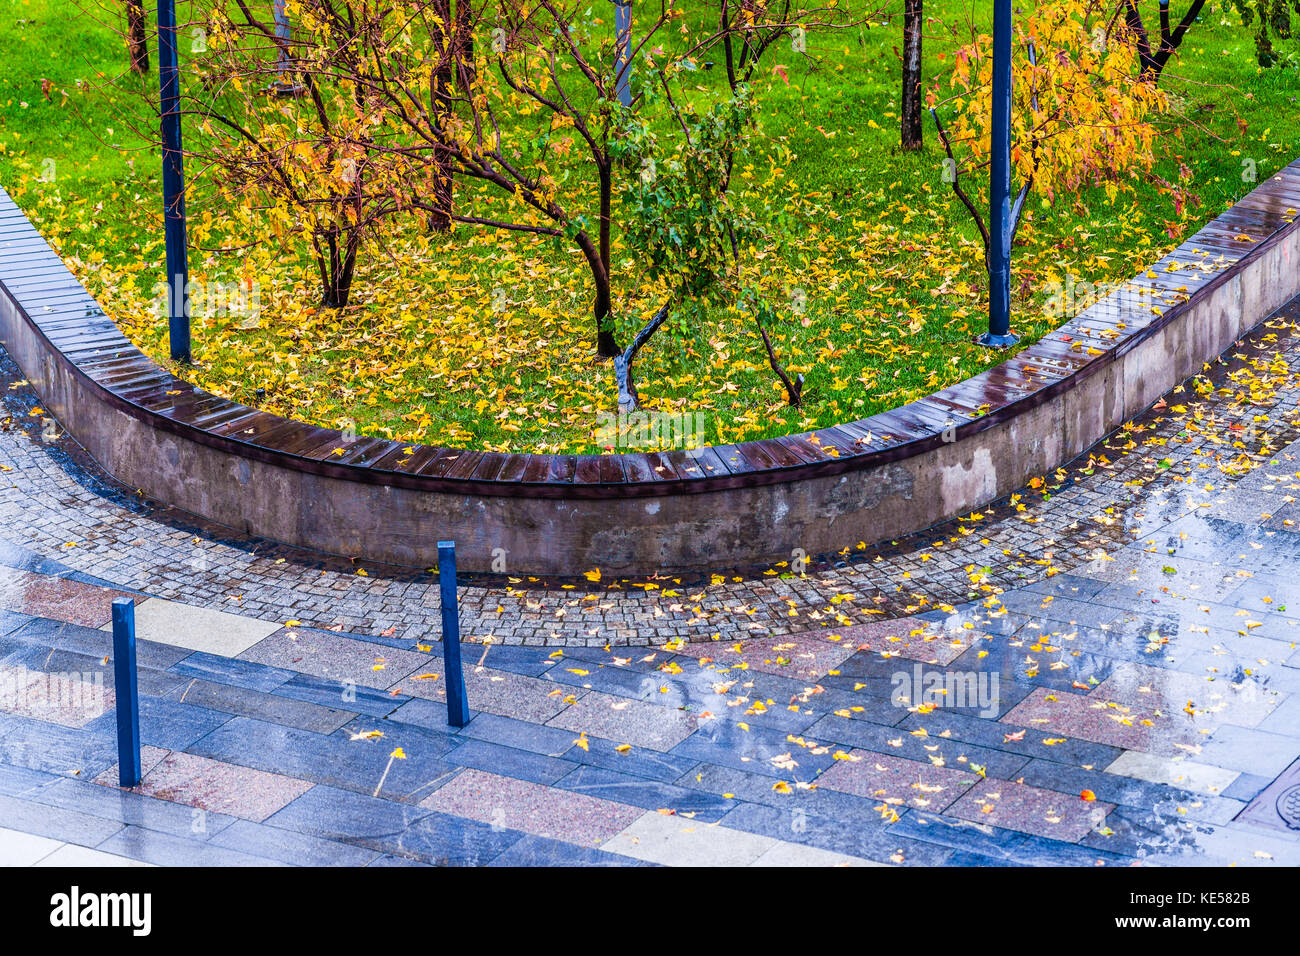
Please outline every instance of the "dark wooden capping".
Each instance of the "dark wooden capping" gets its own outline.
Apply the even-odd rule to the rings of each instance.
[[[1125,290],[1082,313],[999,366],[904,406],[865,419],[807,433],[688,451],[594,455],[509,454],[417,445],[361,435],[349,442],[342,432],[284,418],[230,402],[173,376],[134,347],[69,273],[6,193],[0,189],[0,288],[62,368],[109,405],[153,427],[220,451],[292,470],[352,481],[433,492],[485,496],[597,499],[688,494],[833,476],[903,460],[1023,415],[1096,374],[1185,313],[1193,300],[1228,282],[1294,226],[1300,199],[1299,159],[1260,185],[1238,204],[1128,283]],[[1210,274],[1198,268],[1206,263],[1219,266]]]

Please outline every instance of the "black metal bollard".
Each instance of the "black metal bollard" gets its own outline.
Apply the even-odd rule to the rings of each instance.
[[[134,608],[134,600],[129,598],[116,598],[112,606],[116,709],[120,784],[124,787],[135,787],[142,780]]]
[[[449,725],[463,728],[469,721],[468,706],[462,668],[454,541],[441,541],[437,544],[439,557],[438,567],[441,599],[442,635]]]

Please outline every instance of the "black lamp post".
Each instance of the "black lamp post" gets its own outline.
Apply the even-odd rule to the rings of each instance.
[[[163,189],[165,242],[169,296],[168,308],[170,355],[175,362],[187,363],[191,361],[185,192],[179,97],[179,79],[176,18],[174,0],[158,0],[158,16],[161,130],[163,146]]]
[[[301,96],[305,91],[304,87],[292,80],[287,81],[282,78],[292,71],[292,60],[288,52],[289,42],[291,38],[291,27],[286,6],[286,0],[275,0],[273,10],[276,37],[279,50],[277,56],[276,68],[280,75],[268,88],[269,93],[279,96]]]
[[[990,306],[988,330],[975,339],[979,344],[1000,348],[1014,345],[1020,338],[1010,331],[1010,265],[1011,241],[1014,228],[1010,191],[1011,161],[1010,156],[1011,134],[1012,86],[1011,43],[1012,35],[1012,0],[995,0],[994,9],[990,181],[989,277],[990,285]]]
[[[631,102],[630,85],[629,87],[631,52],[632,0],[614,0],[615,8],[616,52],[616,90],[619,101],[625,107],[630,106]]]

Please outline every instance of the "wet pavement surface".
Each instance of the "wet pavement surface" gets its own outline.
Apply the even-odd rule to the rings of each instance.
[[[1077,461],[981,511],[907,539],[827,557],[800,575],[784,567],[632,582],[477,580],[461,592],[470,724],[447,726],[436,583],[427,573],[356,565],[215,529],[145,500],[102,475],[50,420],[6,357],[0,457],[0,863],[292,864],[1205,865],[1300,864],[1300,429],[1300,345],[1291,308]],[[109,605],[120,594],[136,596],[145,781],[131,792],[117,789]]]

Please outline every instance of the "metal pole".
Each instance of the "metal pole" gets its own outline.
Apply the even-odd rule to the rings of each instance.
[[[119,774],[121,787],[135,787],[141,780],[141,759],[134,609],[134,601],[129,598],[116,598],[112,604],[112,617]]]
[[[1010,195],[1012,82],[1011,45],[1012,35],[1012,0],[994,0],[993,55],[990,178],[990,241],[989,260],[990,306],[988,330],[976,339],[979,344],[1001,348],[1015,344],[1019,337],[1010,333],[1010,289],[1011,199]]]
[[[451,541],[441,541],[437,543],[439,558],[438,565],[442,626],[442,637],[449,725],[462,728],[469,722],[469,716],[461,656],[455,554],[455,544]]]
[[[289,63],[286,51],[288,42],[291,36],[289,20],[286,9],[286,0],[275,0],[273,11],[275,26],[275,34],[277,39],[285,41],[285,45],[281,49],[277,58],[277,69],[285,73],[288,69]]]
[[[188,363],[191,359],[188,290],[188,274],[184,178],[179,100],[179,80],[176,21],[174,0],[158,0],[160,108],[163,149],[163,178],[165,241],[169,291],[169,330],[170,354],[174,361]]]
[[[293,70],[293,61],[288,51],[289,43],[291,39],[291,23],[287,10],[287,0],[275,0],[273,7],[274,30],[277,41],[282,41],[277,57],[276,69],[280,75],[268,86],[268,92],[278,96],[301,96],[305,91],[304,87],[292,80],[287,81],[282,78]]]
[[[632,0],[615,0],[616,54],[616,90],[619,101],[625,107],[630,107],[631,99],[629,82],[630,74],[632,10]]]

